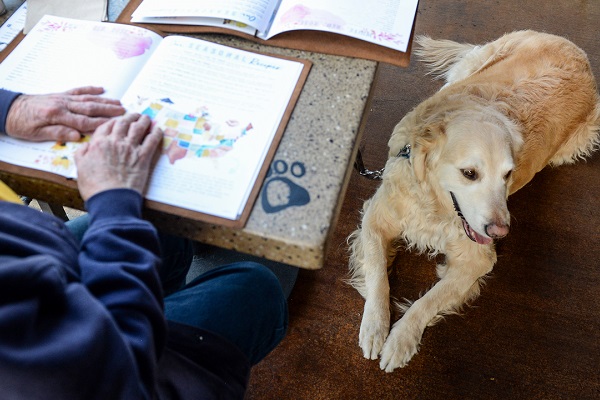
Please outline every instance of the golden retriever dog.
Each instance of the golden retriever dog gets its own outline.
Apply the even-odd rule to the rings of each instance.
[[[380,186],[372,198],[363,205],[361,226],[349,236],[351,283],[366,300],[359,335],[359,345],[367,359],[380,359],[380,368],[388,372],[406,365],[418,350],[424,329],[445,315],[460,311],[461,307],[478,296],[483,278],[491,271],[496,261],[494,240],[508,235],[510,224],[507,197],[524,186],[544,167],[572,163],[591,154],[599,145],[600,104],[595,81],[586,54],[570,41],[553,35],[531,31],[517,31],[480,46],[422,37],[417,39],[418,49],[416,53],[430,68],[432,72],[447,81],[441,89],[410,112],[397,124],[388,143],[389,151]],[[438,282],[418,300],[398,305],[405,314],[390,328],[390,291],[387,270],[400,244],[410,250],[445,256],[445,262],[437,267]]]

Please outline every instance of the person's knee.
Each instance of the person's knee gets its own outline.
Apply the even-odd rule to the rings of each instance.
[[[273,272],[262,264],[246,261],[226,265],[212,269],[199,276],[181,291],[165,298],[165,312],[167,319],[215,332],[228,339],[239,347],[248,357],[252,364],[256,364],[278,345],[285,335],[288,327],[288,317],[287,302],[279,281]]]
[[[262,264],[251,261],[245,261],[232,264],[230,265],[238,271],[235,271],[243,276],[243,281],[248,284],[247,289],[250,290],[258,290],[268,292],[273,292],[273,295],[277,295],[280,290],[281,292],[281,286],[275,274],[269,269]]]
[[[241,262],[230,265],[237,270],[236,273],[240,274],[238,278],[244,293],[243,296],[246,301],[256,302],[257,312],[280,314],[287,310],[287,303],[279,281],[274,273],[268,268],[258,263],[247,261],[249,262]]]

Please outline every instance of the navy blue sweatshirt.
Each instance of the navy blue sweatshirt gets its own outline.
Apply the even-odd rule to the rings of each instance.
[[[5,133],[6,118],[8,113],[8,111],[13,102],[20,94],[15,92],[8,91],[4,89],[0,89],[0,132]]]
[[[116,189],[96,194],[86,204],[90,217],[90,225],[79,247],[62,221],[52,216],[21,205],[0,201],[0,397],[14,399],[181,399],[242,399],[251,367],[243,354],[226,340],[209,332],[188,326],[166,322],[163,315],[161,289],[157,271],[160,262],[158,237],[153,226],[141,218],[142,198],[137,192],[125,189]]]

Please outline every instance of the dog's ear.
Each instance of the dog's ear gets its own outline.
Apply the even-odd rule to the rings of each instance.
[[[414,138],[414,142],[412,145],[412,159],[413,169],[416,177],[419,182],[424,182],[427,170],[438,157],[439,142],[445,138],[445,133],[444,124],[440,122],[433,124],[429,124],[422,129]]]

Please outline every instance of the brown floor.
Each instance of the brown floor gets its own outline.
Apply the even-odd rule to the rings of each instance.
[[[356,174],[352,176],[326,267],[318,271],[301,271],[289,301],[290,329],[282,344],[253,370],[247,399],[566,399],[600,398],[600,259],[599,242],[600,152],[587,162],[541,172],[530,184],[510,198],[509,207],[513,216],[513,228],[509,236],[498,245],[498,262],[479,299],[461,316],[453,316],[425,331],[420,351],[406,368],[388,374],[381,371],[377,362],[364,359],[357,345],[363,302],[358,293],[344,283],[347,271],[346,237],[357,225],[362,202],[374,192],[377,185]],[[475,43],[486,42],[512,30],[534,29],[567,36],[588,52],[596,75],[600,79],[600,1],[540,0],[479,1],[475,0],[420,0],[415,33]],[[365,163],[369,169],[381,168],[385,160],[387,139],[395,123],[408,111],[441,85],[424,74],[423,67],[413,60],[407,69],[380,65],[372,103],[365,115],[366,129],[362,144]],[[392,295],[413,299],[435,282],[434,261],[414,254],[402,254],[397,260],[391,279]]]

